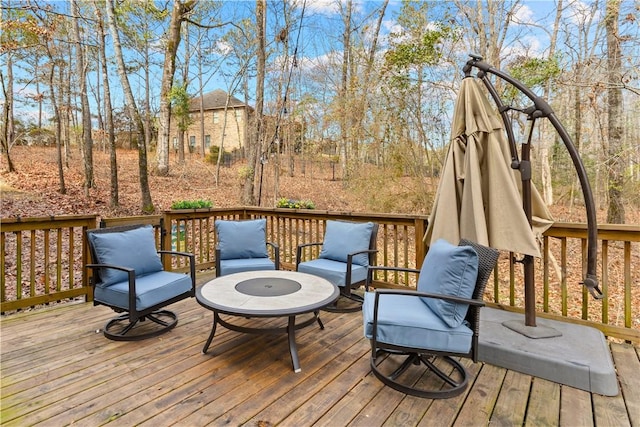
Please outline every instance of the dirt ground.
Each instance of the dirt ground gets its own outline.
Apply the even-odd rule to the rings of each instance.
[[[98,214],[102,216],[117,216],[140,215],[140,191],[138,175],[138,152],[131,150],[119,150],[117,154],[118,164],[119,198],[120,206],[116,209],[110,208],[110,184],[109,157],[107,153],[99,151],[94,152],[94,167],[95,187],[86,195],[83,186],[82,161],[79,152],[73,152],[68,167],[64,171],[66,194],[59,194],[59,180],[55,149],[38,147],[14,147],[10,153],[17,171],[8,174],[4,155],[0,175],[0,189],[2,193],[2,217],[18,216],[28,217],[70,214]],[[153,155],[149,155],[149,177],[152,199],[157,212],[168,209],[175,200],[212,200],[214,207],[241,206],[242,162],[221,167],[219,180],[216,184],[216,166],[206,162],[196,155],[188,155],[183,165],[171,158],[170,173],[167,177],[153,176]],[[313,201],[317,209],[337,211],[364,211],[364,206],[344,188],[337,166],[308,161],[303,164],[299,161],[293,177],[289,177],[288,172],[281,166],[277,184],[280,190],[277,198],[274,194],[276,184],[273,162],[266,163],[263,175],[263,191],[261,195],[261,206],[273,207],[278,197]]]
[[[95,186],[86,195],[83,186],[82,160],[79,151],[73,150],[64,174],[66,194],[60,194],[56,150],[52,147],[27,147],[20,146],[12,148],[11,155],[17,171],[8,174],[4,155],[0,164],[0,198],[2,217],[31,217],[76,214],[98,214],[105,217],[141,215],[138,170],[138,153],[134,150],[118,150],[118,155],[119,208],[110,208],[110,178],[108,153],[98,150],[94,151],[94,168]],[[289,169],[284,165],[277,166],[273,160],[266,164],[262,176],[261,206],[274,207],[278,198],[284,198],[313,201],[317,209],[342,212],[374,212],[420,214],[429,215],[428,202],[407,204],[406,200],[415,194],[435,191],[438,182],[424,182],[409,178],[388,178],[382,172],[371,169],[361,175],[360,182],[366,182],[371,177],[383,182],[376,187],[347,186],[341,178],[340,166],[329,163],[297,159],[293,176],[289,176]],[[188,155],[183,165],[171,156],[170,175],[163,177],[153,175],[154,154],[149,154],[149,179],[153,203],[157,212],[170,208],[173,202],[181,200],[210,200],[215,207],[241,206],[243,162],[237,162],[230,166],[221,166],[219,180],[216,180],[216,166],[204,161],[197,155]],[[578,204],[571,206],[560,204],[549,207],[556,221],[585,222],[584,208]],[[627,224],[640,224],[640,209],[627,207]],[[607,212],[600,208],[597,213],[599,223],[603,223]]]

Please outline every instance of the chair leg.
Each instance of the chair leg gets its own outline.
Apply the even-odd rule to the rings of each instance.
[[[364,299],[359,295],[352,293],[350,289],[344,288],[340,288],[340,295],[338,299],[331,305],[323,308],[324,311],[340,313],[345,313],[356,312],[361,311]]]
[[[400,365],[389,374],[384,372],[379,366],[391,363],[395,358],[387,357],[379,361],[379,356],[386,355],[388,352],[377,350],[370,360],[371,369],[375,376],[379,379],[386,385],[396,390],[406,394],[424,398],[429,398],[433,399],[454,397],[462,393],[466,389],[468,382],[468,375],[463,365],[456,360],[448,356],[433,356],[430,358],[425,355],[416,353],[408,353]],[[417,384],[406,380],[403,383],[401,376],[411,367],[417,365],[424,366],[435,374],[442,381],[437,381],[439,385],[431,389],[420,388]],[[435,363],[436,359],[441,361],[447,364],[448,369],[439,368]],[[456,380],[453,376],[459,376],[461,380]]]
[[[176,314],[168,310],[158,310],[132,322],[130,322],[127,312],[108,321],[104,328],[103,335],[109,339],[117,341],[137,341],[157,336],[166,332],[175,327],[178,320]],[[141,326],[146,318],[161,326],[161,328],[149,328],[145,325]]]

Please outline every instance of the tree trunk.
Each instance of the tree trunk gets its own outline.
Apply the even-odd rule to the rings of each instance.
[[[87,92],[87,71],[85,67],[84,54],[84,49],[81,43],[80,36],[80,30],[78,21],[79,17],[79,12],[78,5],[76,0],[72,0],[73,23],[76,52],[76,70],[80,85],[80,94],[82,110],[82,139],[85,181],[84,186],[85,196],[89,196],[89,188],[93,188],[93,148],[91,114]]]
[[[145,144],[148,149],[151,149],[152,145],[152,124],[151,103],[150,99],[151,95],[150,82],[151,77],[150,74],[150,46],[147,38],[145,36],[145,43],[144,56],[145,66],[144,71],[145,93],[144,116],[144,125],[145,133],[144,138]]]
[[[218,156],[216,160],[216,164],[215,177],[216,184],[219,183],[220,178],[221,166],[224,151],[225,143],[225,138],[227,127],[227,114],[231,96],[231,92],[228,92],[225,102],[224,113],[223,111],[224,116],[223,120],[222,129],[219,148],[218,152]]]
[[[50,94],[50,98],[54,116],[53,118],[55,125],[55,135],[57,151],[57,161],[59,181],[59,194],[66,194],[66,188],[64,176],[62,144],[61,132],[60,113],[60,109],[56,100],[54,76],[55,74],[55,62],[48,45],[47,48],[50,64],[49,78]],[[60,85],[62,85],[62,81],[59,81]]]
[[[625,223],[625,211],[623,201],[624,171],[623,116],[621,83],[622,84],[620,41],[618,27],[618,20],[620,12],[620,0],[607,0],[605,22],[607,38],[607,57],[609,85],[607,90],[608,100],[608,151],[607,155],[608,175],[608,191],[609,201],[607,215],[607,223],[621,224]]]
[[[550,152],[549,148],[552,144],[555,136],[555,131],[548,120],[543,120],[541,128],[541,135],[538,146],[538,156],[540,164],[541,174],[542,197],[545,203],[550,206],[554,204],[551,167],[550,164]],[[554,25],[550,40],[550,44],[548,57],[551,61],[554,57],[555,53],[558,33],[563,6],[563,0],[558,0]],[[550,79],[544,89],[544,98],[549,100],[551,93],[551,87],[552,83]]]
[[[118,73],[125,97],[125,101],[130,118],[135,124],[138,135],[138,147],[139,159],[138,164],[142,204],[141,208],[144,213],[152,213],[155,209],[152,201],[148,179],[146,146],[144,138],[145,134],[145,127],[136,105],[126,71],[118,30],[116,26],[113,8],[112,0],[106,0],[106,8],[109,27],[112,35],[114,47],[114,53],[118,68]]]
[[[340,125],[341,129],[340,140],[340,159],[343,172],[343,176],[345,180],[349,178],[348,169],[348,155],[347,104],[348,76],[350,59],[351,31],[351,23],[352,1],[347,0],[346,9],[346,13],[343,19],[344,26],[343,35],[343,57],[341,81],[340,92],[340,104],[341,108],[340,115]]]
[[[106,133],[110,156],[110,207],[115,208],[119,206],[119,197],[118,180],[117,161],[115,135],[113,116],[113,111],[110,96],[110,88],[108,71],[106,59],[105,46],[105,30],[100,8],[94,4],[96,13],[98,18],[99,38],[99,52],[101,60],[104,94],[105,117]]]
[[[181,37],[181,28],[182,22],[186,14],[189,13],[195,4],[195,1],[188,1],[183,3],[178,0],[174,0],[169,28],[163,68],[163,74],[161,84],[160,98],[159,135],[156,148],[157,158],[157,173],[162,176],[168,175],[169,171],[168,157],[171,110],[171,102],[170,95],[176,68],[176,56]]]
[[[258,176],[262,176],[262,171],[257,171],[257,169],[262,167],[261,163],[259,159],[262,148],[263,134],[263,117],[264,91],[266,60],[265,41],[266,13],[266,0],[256,0],[256,18],[258,43],[257,58],[256,97],[255,114],[253,124],[253,133],[248,145],[247,167],[244,179],[244,184],[242,200],[245,205],[255,205],[255,197],[254,193],[256,172],[258,172]]]
[[[4,152],[7,162],[8,172],[14,172],[15,168],[10,156],[10,148],[13,143],[14,134],[13,125],[13,86],[12,53],[8,52],[7,55],[7,74],[6,83],[1,70],[0,71],[0,80],[2,80],[2,87],[5,100],[3,108],[3,121],[2,136],[1,140],[2,144],[2,151]]]

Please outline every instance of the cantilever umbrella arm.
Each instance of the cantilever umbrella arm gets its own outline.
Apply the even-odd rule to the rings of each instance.
[[[517,156],[517,151],[511,121],[506,112],[512,108],[503,104],[493,85],[485,74],[492,74],[509,83],[530,99],[534,105],[524,111],[533,120],[540,118],[547,118],[551,123],[562,140],[569,153],[579,178],[586,207],[588,235],[587,273],[582,283],[596,300],[605,297],[598,285],[596,272],[597,266],[597,228],[595,204],[586,171],[576,148],[570,136],[546,100],[538,96],[518,80],[484,62],[482,57],[470,54],[471,58],[463,68],[465,76],[469,76],[473,68],[480,70],[477,75],[484,83],[497,106],[505,125],[510,147],[512,159],[512,168],[518,169],[520,163]]]

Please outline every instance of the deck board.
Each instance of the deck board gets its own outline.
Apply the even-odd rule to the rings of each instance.
[[[510,426],[523,425],[531,386],[532,377],[528,375],[514,371],[507,371],[502,382],[499,394],[491,416],[490,423],[493,426]]]
[[[251,335],[230,331],[220,326],[207,354],[202,354],[202,348],[211,328],[212,314],[190,299],[171,306],[179,315],[179,325],[167,334],[139,342],[109,341],[97,332],[113,314],[109,309],[85,303],[68,303],[1,317],[1,362],[2,393],[0,421],[3,426],[64,425],[96,426],[111,423],[118,426],[139,425],[154,427],[173,425],[185,426],[218,425],[276,426],[377,426],[560,425],[640,425],[640,360],[638,348],[627,344],[610,343],[621,389],[619,396],[605,397],[490,365],[463,360],[471,375],[470,385],[461,396],[442,400],[422,399],[402,394],[385,386],[369,372],[370,347],[362,335],[361,315],[357,313],[321,313],[325,328],[321,331],[317,324],[298,330],[296,336],[302,372],[293,374],[286,335]],[[422,384],[432,379],[415,372],[414,380]],[[264,320],[269,326],[280,325],[280,319]],[[256,320],[239,318],[235,322],[248,324]]]

